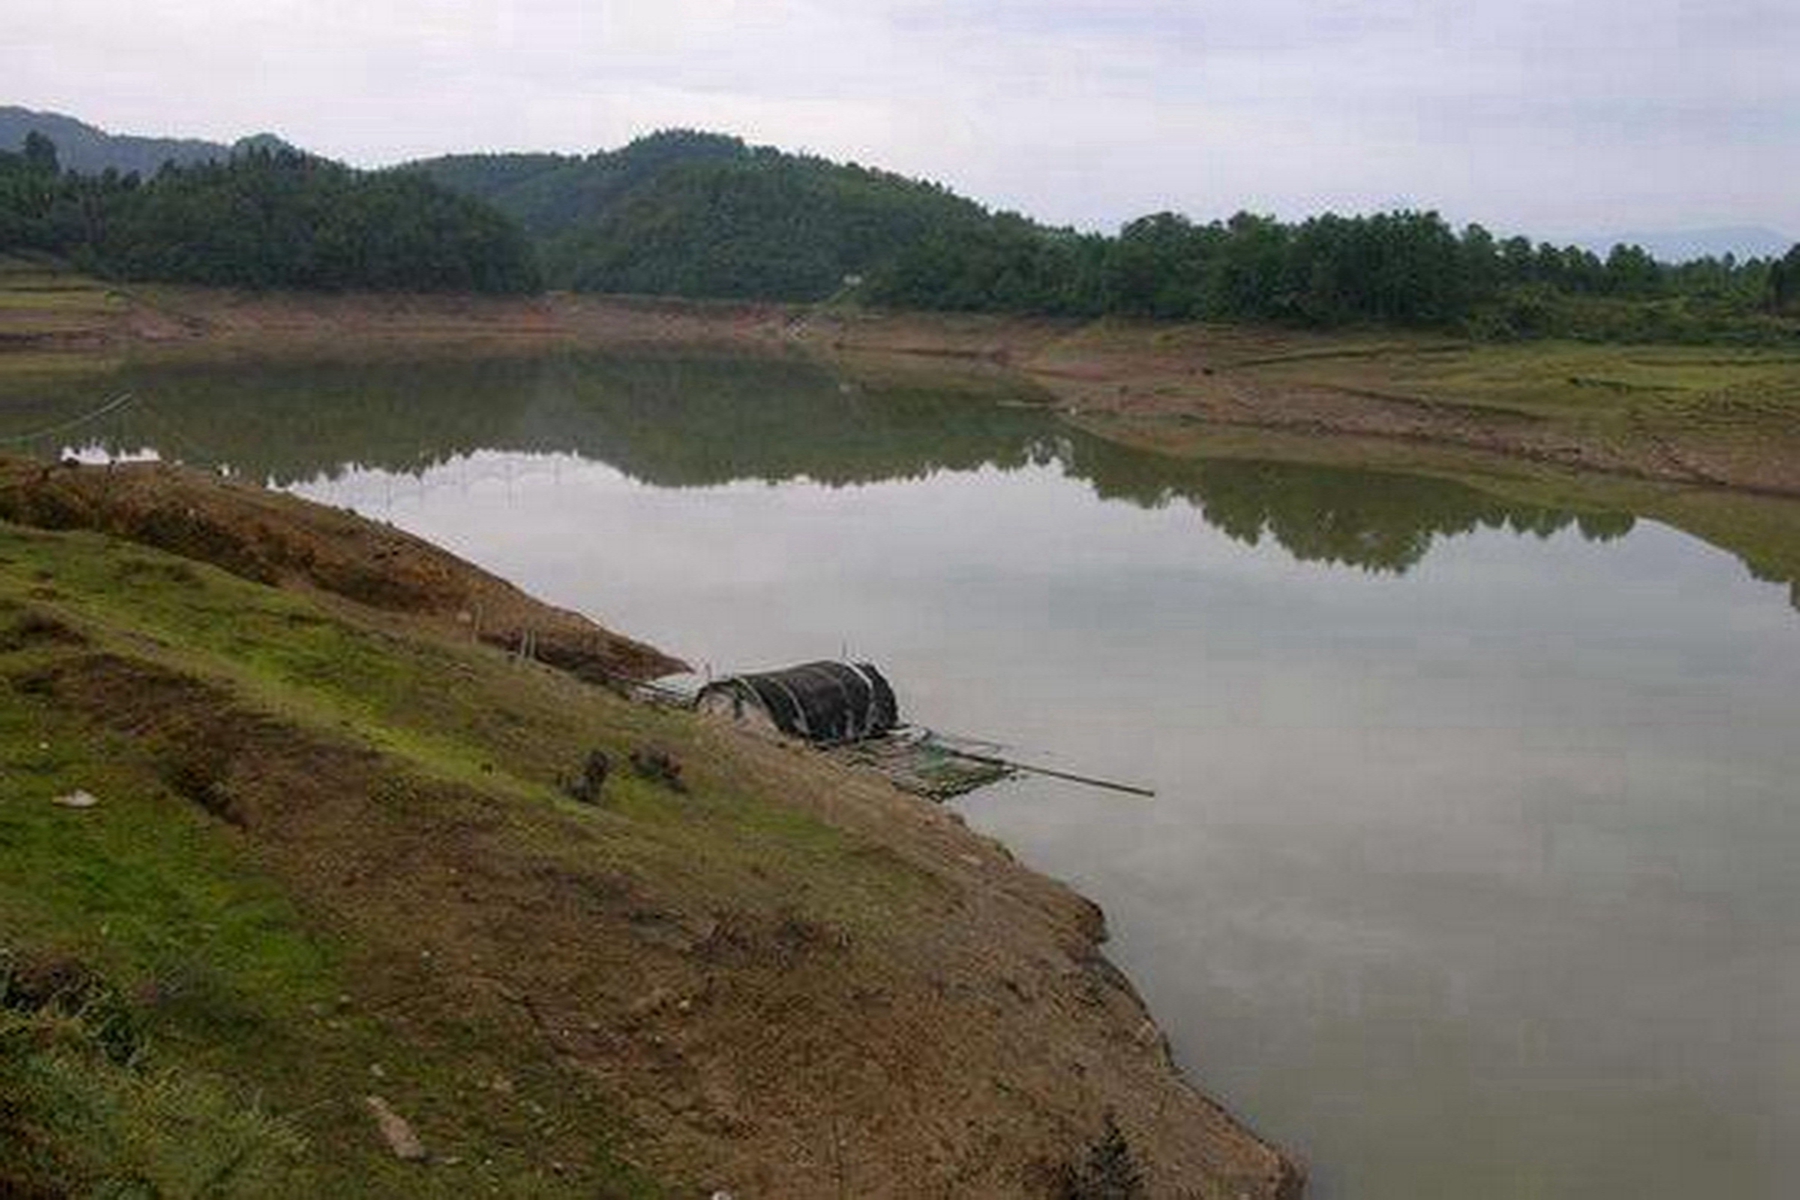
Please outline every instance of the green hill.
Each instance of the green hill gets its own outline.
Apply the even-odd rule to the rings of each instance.
[[[543,286],[601,293],[814,302],[841,296],[886,308],[1142,318],[1334,328],[1362,325],[1430,328],[1491,341],[1563,336],[1586,340],[1793,345],[1800,308],[1800,246],[1780,258],[1708,258],[1670,264],[1635,246],[1615,245],[1607,253],[1496,235],[1475,224],[1458,229],[1436,211],[1325,214],[1294,223],[1246,212],[1203,223],[1172,211],[1141,216],[1111,236],[1048,227],[1016,213],[993,212],[934,183],[687,129],[654,133],[613,152],[452,155],[373,172],[352,172],[255,137],[228,149],[208,143],[146,142],[144,155],[211,155],[215,159],[148,176],[59,174],[58,165],[79,167],[99,131],[53,115],[0,109],[0,119],[49,120],[49,132],[0,153],[0,249],[46,249],[110,277],[308,289],[527,291]],[[49,152],[59,131],[75,150]]]
[[[417,171],[450,189],[494,205],[518,222],[534,238],[551,238],[592,222],[620,199],[672,167],[741,159],[751,152],[739,138],[673,129],[644,137],[617,151],[599,151],[587,156],[540,153],[515,153],[452,155],[408,164],[404,169]]]
[[[934,230],[980,225],[989,219],[985,209],[936,185],[880,171],[749,145],[736,138],[690,131],[664,131],[638,140],[617,151],[580,156],[534,155],[455,156],[414,163],[407,168],[468,196],[493,204],[537,238],[549,282],[579,290],[795,300],[819,300],[842,288],[846,277],[881,271]]]
[[[60,149],[34,133],[22,153],[0,152],[0,249],[28,249],[58,254],[106,278],[269,288],[332,290],[530,292],[540,286],[529,244],[512,223],[489,207],[410,173],[366,173],[286,149],[249,148],[225,161],[165,167],[147,179],[110,173],[97,178],[59,170]]]

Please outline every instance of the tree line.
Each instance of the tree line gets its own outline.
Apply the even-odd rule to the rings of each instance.
[[[416,175],[393,172],[364,173],[286,148],[255,147],[224,161],[182,166],[169,164],[147,179],[135,173],[84,175],[60,171],[53,143],[33,133],[19,152],[0,152],[0,247],[34,249],[62,256],[81,269],[109,278],[264,288],[515,293],[538,291],[542,283],[530,243],[516,225],[498,212]]]
[[[1111,315],[1179,320],[1264,321],[1321,327],[1372,324],[1451,328],[1484,337],[1584,336],[1656,340],[1792,337],[1792,325],[1778,319],[1800,309],[1800,245],[1779,260],[1710,258],[1679,264],[1660,263],[1639,247],[1617,246],[1604,258],[1584,249],[1495,236],[1476,224],[1457,232],[1435,212],[1403,211],[1347,217],[1328,214],[1292,224],[1248,213],[1203,225],[1169,212],[1134,220],[1114,236],[1048,229],[1011,213],[934,229],[870,278],[868,300],[908,308],[1010,311],[1088,317]]]
[[[1325,215],[1291,223],[1249,213],[1205,224],[1167,212],[1139,218],[1111,236],[1047,227],[1015,213],[994,213],[937,185],[698,132],[676,129],[593,155],[467,155],[413,164],[411,168],[493,204],[522,222],[535,238],[551,285],[579,290],[816,301],[844,293],[866,303],[897,308],[1290,323],[1318,327],[1370,324],[1444,328],[1487,339],[1568,336],[1618,340],[1759,341],[1791,338],[1800,298],[1800,246],[1780,260],[1709,258],[1680,264],[1662,263],[1637,246],[1619,246],[1603,257],[1584,249],[1496,236],[1477,225],[1455,230],[1435,212],[1401,211],[1362,216]]]
[[[1401,211],[1287,222],[1249,212],[1205,224],[1168,211],[1141,217],[1111,235],[1047,227],[1015,213],[995,213],[938,185],[690,130],[670,130],[595,155],[509,154],[455,156],[363,173],[279,146],[259,146],[217,163],[164,168],[151,177],[61,173],[53,144],[34,134],[19,153],[0,153],[0,245],[47,249],[103,276],[259,287],[524,292],[547,286],[587,291],[814,302],[837,297],[894,308],[1291,324],[1327,328],[1361,324],[1437,328],[1488,339],[1555,337],[1651,341],[1792,341],[1800,311],[1800,245],[1780,258],[1710,258],[1670,265],[1631,245],[1605,255],[1450,225],[1437,212]]]

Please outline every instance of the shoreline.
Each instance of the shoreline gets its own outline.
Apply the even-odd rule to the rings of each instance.
[[[459,617],[477,595],[524,627],[556,631],[572,619],[436,548],[360,517],[191,469],[158,464],[66,466],[0,461],[0,623],[1,666],[43,722],[114,749],[109,765],[68,754],[58,772],[103,796],[93,821],[184,827],[180,852],[138,863],[138,873],[183,874],[202,845],[285,894],[299,915],[282,934],[340,946],[323,1023],[303,1006],[284,1020],[312,1070],[270,1078],[259,1045],[219,1041],[210,1016],[193,1028],[162,1000],[161,969],[94,935],[87,908],[41,914],[67,931],[39,948],[7,940],[35,971],[75,953],[83,972],[144,1000],[135,1019],[178,1047],[210,1042],[207,1061],[340,1161],[329,1168],[377,1180],[388,1167],[355,1099],[375,1058],[384,1099],[419,1125],[433,1189],[482,1186],[467,1174],[484,1133],[456,1110],[512,1109],[515,1087],[562,1123],[592,1121],[573,1096],[592,1090],[621,1124],[615,1152],[577,1171],[568,1145],[507,1150],[545,1194],[591,1192],[606,1171],[631,1169],[676,1186],[762,1195],[912,1195],[923,1185],[995,1195],[1051,1195],[1063,1171],[1081,1171],[1115,1120],[1151,1195],[1297,1200],[1302,1172],[1179,1073],[1144,1001],[1103,955],[1104,917],[1090,901],[1026,866],[952,813],[869,776],[691,715],[639,704],[576,682],[581,670],[518,663]],[[597,809],[559,798],[557,780],[590,744],[618,749],[644,737],[672,750],[687,780],[678,795],[620,779]],[[651,674],[675,660],[588,624],[581,635],[616,665]],[[514,1083],[486,1092],[430,1080],[470,1056]],[[0,755],[15,765],[28,751],[0,733]],[[348,1022],[368,1045],[343,1051]],[[120,831],[134,842],[157,840],[137,824]]]
[[[972,393],[1025,386],[1062,420],[1102,439],[1181,459],[1213,455],[1366,465],[1457,480],[1508,498],[1652,516],[1738,555],[1757,576],[1787,583],[1800,605],[1800,354],[1715,347],[1470,343],[1427,333],[1368,330],[1324,334],[1284,329],[956,314],[887,313],[770,303],[555,294],[524,298],[264,293],[152,285],[124,287],[0,261],[0,372],[15,379],[107,370],[131,362],[247,360],[274,356],[358,361],[412,355],[487,357],[595,350],[703,351],[801,358],[836,370],[849,380]]]
[[[1135,444],[1179,453],[1196,427],[1370,439],[1498,455],[1579,472],[1780,497],[1800,497],[1800,356],[1764,350],[1561,343],[1477,344],[1427,333],[1353,330],[1329,334],[1267,328],[958,314],[890,313],[774,303],[556,294],[522,298],[261,293],[158,285],[113,286],[61,275],[35,292],[8,291],[0,272],[0,371],[69,369],[123,359],[327,354],[345,357],[426,351],[474,355],[610,348],[691,347],[814,357],[847,370],[933,375],[1004,374],[1031,383],[1061,415],[1104,437],[1116,427]]]
[[[1174,453],[1198,429],[1235,428],[1326,438],[1378,439],[1509,457],[1581,472],[1782,497],[1800,497],[1800,358],[1770,351],[1561,343],[1475,345],[1428,334],[1385,331],[1323,334],[1267,328],[1102,321],[1080,324],[907,315],[862,315],[837,322],[826,342],[835,355],[933,357],[949,362],[974,358],[1015,372],[1042,387],[1066,417],[1104,438],[1108,424],[1131,430],[1133,444]]]
[[[561,296],[495,301],[458,297],[264,296],[186,288],[110,288],[74,280],[75,301],[0,311],[0,372],[97,371],[118,360],[529,354],[615,348],[696,348],[824,360],[851,378],[892,377],[953,387],[995,378],[1028,380],[1061,419],[1105,439],[1167,455],[1343,461],[1453,478],[1508,496],[1594,509],[1624,503],[1738,553],[1758,572],[1789,581],[1800,607],[1800,548],[1784,509],[1800,495],[1800,452],[1793,452],[1791,366],[1777,354],[1650,347],[1477,347],[1422,335],[1344,334],[822,310],[784,305]],[[1302,1172],[1179,1075],[1141,998],[1098,952],[1105,932],[1098,910],[944,814],[907,808],[816,762],[737,746],[725,732],[697,733],[718,762],[756,763],[751,774],[808,794],[804,811],[906,860],[962,897],[950,913],[1024,905],[1035,916],[1005,935],[1064,965],[1060,974],[976,967],[954,987],[1021,999],[1027,1012],[1095,1005],[1094,1017],[1075,1038],[1092,1071],[1134,1081],[1105,1091],[1164,1096],[1153,1119],[1134,1100],[1119,1117],[1159,1195],[1169,1181],[1229,1178],[1255,1196],[1291,1200],[1303,1189]],[[306,553],[268,549],[219,564],[245,577],[333,595],[359,609],[389,593],[395,567],[411,582],[446,571],[434,546],[401,547],[393,532],[345,526],[313,529]],[[432,605],[384,618],[415,634],[503,646],[526,626],[474,618],[474,612],[517,611],[555,646],[554,629],[590,653],[598,643],[646,668],[659,653],[547,609],[495,580],[434,593]],[[680,1175],[746,1137],[741,1089],[716,1090],[674,1116],[700,1127],[645,1153],[657,1171]],[[144,537],[167,524],[117,507],[61,501],[65,521],[186,555],[217,537]],[[555,1035],[539,994],[532,1020],[549,1054],[620,1089],[643,1122],[668,1119],[662,1108],[641,1106],[643,1087]],[[1040,1172],[1078,1157],[1102,1110],[1088,1101],[1079,1120],[1065,1106],[1054,1152],[1043,1127],[1018,1135]],[[680,954],[706,959],[721,916],[688,900],[672,934]],[[648,982],[636,997],[591,998],[624,1027],[655,1025],[668,1014],[661,1003],[636,1013],[663,985]],[[1016,1031],[996,1042],[975,1023],[949,1040],[997,1063],[1021,1056]],[[1056,1093],[1042,1062],[1021,1061],[1030,1081],[1008,1084],[1042,1107]],[[771,1171],[768,1149],[739,1146],[725,1157],[737,1172]],[[813,982],[857,1012],[861,985],[831,973]],[[829,1194],[792,1174],[764,1177],[796,1194]],[[57,485],[90,489],[110,472],[86,467]],[[1549,386],[1523,395],[1507,372],[1517,366]],[[908,970],[904,993],[935,974],[920,957]],[[933,1002],[921,994],[904,1006],[917,1021]],[[914,1082],[933,1091],[955,1082],[949,1065],[942,1080]],[[857,797],[855,813],[823,791]],[[818,1129],[818,1110],[790,1128]],[[991,940],[970,961],[997,952]]]

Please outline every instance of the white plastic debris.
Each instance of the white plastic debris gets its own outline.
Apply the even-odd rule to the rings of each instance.
[[[99,799],[88,791],[78,790],[55,797],[52,802],[57,805],[67,808],[76,809],[90,809],[99,805]]]

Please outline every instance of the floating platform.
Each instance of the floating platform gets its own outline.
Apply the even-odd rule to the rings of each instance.
[[[935,800],[947,800],[1018,774],[1031,774],[1142,797],[1154,796],[1151,789],[1001,757],[1005,747],[901,724],[895,693],[884,676],[872,663],[818,661],[778,670],[729,676],[706,683],[688,702],[699,713],[728,719],[753,733],[807,744],[826,757],[846,765],[877,771],[903,790]]]
[[[825,756],[843,764],[877,771],[902,790],[938,801],[948,800],[1015,775],[1014,768],[988,757],[974,757],[927,730],[906,728],[883,735],[820,749]]]

